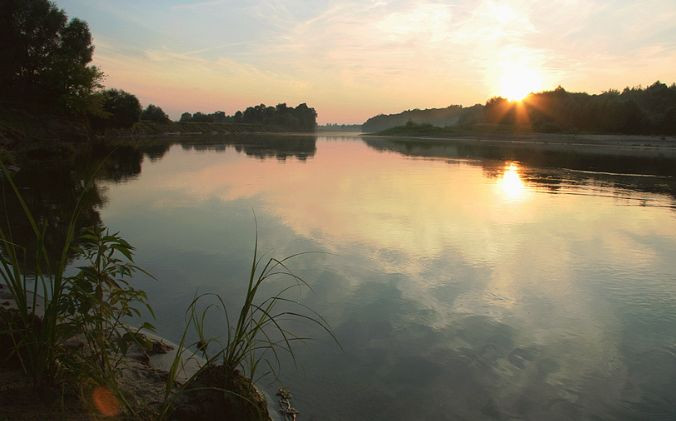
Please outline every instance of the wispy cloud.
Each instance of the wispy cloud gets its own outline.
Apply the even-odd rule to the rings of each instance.
[[[96,60],[109,76],[108,83],[132,88],[146,101],[160,102],[170,95],[173,114],[199,106],[225,109],[249,102],[306,101],[319,109],[321,121],[362,121],[370,115],[413,107],[444,106],[453,103],[471,104],[500,93],[500,81],[507,67],[513,71],[515,62],[540,76],[544,89],[561,84],[569,89],[602,90],[672,78],[676,63],[676,5],[670,0],[623,1],[557,0],[470,1],[408,0],[345,0],[341,1],[255,0],[246,3],[230,0],[174,1],[152,6],[130,0],[121,0],[113,6],[103,1],[62,0],[63,5],[72,16],[81,16],[90,22],[97,42]]]

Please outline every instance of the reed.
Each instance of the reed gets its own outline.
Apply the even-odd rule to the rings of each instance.
[[[161,420],[169,417],[178,401],[187,395],[204,391],[205,387],[199,379],[205,371],[216,367],[221,372],[222,384],[210,384],[206,389],[219,392],[227,397],[253,404],[251,396],[245,396],[232,389],[231,380],[241,372],[246,377],[255,381],[267,375],[277,375],[281,366],[280,353],[287,353],[296,364],[296,359],[293,344],[299,341],[305,341],[312,338],[295,335],[287,326],[292,319],[300,320],[317,326],[329,335],[340,346],[327,321],[318,313],[290,296],[291,291],[298,288],[311,288],[306,281],[292,272],[287,265],[289,260],[308,253],[298,253],[281,259],[271,258],[264,260],[258,254],[258,236],[256,235],[246,291],[237,313],[237,318],[233,318],[221,296],[211,293],[200,294],[193,299],[186,311],[186,322],[165,387],[165,401],[160,413]],[[212,317],[209,312],[221,312],[225,320],[224,330],[211,337],[206,334],[205,321]],[[176,380],[183,370],[182,361],[198,356],[203,360],[200,368],[181,384]],[[286,278],[286,285],[273,294],[261,299],[261,287],[277,278]],[[268,369],[258,378],[257,373],[262,365]],[[191,333],[196,337],[192,343],[187,339]],[[286,307],[280,310],[282,304]]]

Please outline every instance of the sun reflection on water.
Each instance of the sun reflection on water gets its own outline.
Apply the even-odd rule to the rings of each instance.
[[[505,199],[512,201],[519,201],[524,199],[527,193],[527,188],[521,178],[518,165],[514,163],[510,163],[505,166],[504,171],[497,183],[499,190]]]

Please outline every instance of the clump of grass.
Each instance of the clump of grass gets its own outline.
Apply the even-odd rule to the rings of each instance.
[[[17,187],[8,169],[0,163],[5,183],[19,204],[32,230],[36,246],[29,249],[13,238],[12,223],[8,218],[0,226],[0,279],[9,292],[16,308],[0,312],[0,337],[11,344],[4,356],[17,361],[25,373],[30,376],[35,389],[53,388],[64,385],[76,391],[80,384],[87,384],[104,386],[116,393],[125,402],[117,386],[117,368],[132,343],[144,344],[144,338],[140,333],[140,329],[153,329],[147,322],[135,330],[122,323],[125,318],[140,316],[139,306],[143,306],[152,314],[152,309],[147,305],[145,293],[130,286],[128,280],[139,268],[133,264],[133,248],[117,234],[112,234],[102,227],[91,227],[78,234],[75,227],[80,213],[81,203],[86,191],[93,186],[93,177],[86,183],[66,226],[66,235],[57,258],[50,257],[45,243],[50,227],[36,220]],[[71,259],[83,262],[74,275],[67,275],[66,270]],[[73,353],[73,342],[84,344]]]
[[[25,372],[31,376],[35,386],[40,387],[48,383],[53,383],[59,368],[58,355],[61,346],[69,331],[63,323],[63,297],[65,293],[67,281],[65,273],[76,232],[75,228],[80,209],[80,199],[76,204],[67,226],[60,254],[56,259],[50,258],[46,248],[47,227],[36,221],[13,180],[10,171],[0,163],[4,180],[22,209],[34,236],[35,242],[34,255],[29,255],[26,248],[14,241],[12,230],[12,223],[7,219],[0,226],[0,278],[9,291],[16,308],[10,319],[5,321],[5,334],[11,339],[13,346],[10,353],[17,359]],[[3,199],[7,199],[3,187]]]
[[[142,306],[154,317],[153,309],[147,304],[147,297],[144,291],[133,288],[128,281],[134,273],[139,271],[151,276],[133,263],[133,247],[116,233],[110,233],[103,227],[92,227],[84,230],[77,247],[76,256],[84,261],[84,265],[80,266],[76,275],[68,278],[68,293],[64,295],[64,307],[67,325],[75,333],[81,335],[84,339],[89,358],[84,358],[81,363],[91,376],[102,381],[109,379],[115,384],[119,366],[131,345],[135,344],[146,345],[148,341],[140,330],[154,330],[153,326],[147,322],[134,329],[122,321],[134,317],[141,318],[141,312],[138,307]]]
[[[277,375],[281,366],[280,353],[288,353],[296,363],[293,343],[311,339],[296,335],[286,327],[291,319],[301,320],[316,325],[332,337],[339,347],[338,341],[325,319],[315,311],[289,296],[291,291],[297,288],[311,288],[306,281],[291,272],[287,265],[288,261],[305,253],[295,254],[282,259],[270,258],[265,261],[258,254],[258,237],[256,236],[245,296],[236,318],[231,317],[223,298],[216,294],[206,293],[195,297],[186,311],[186,322],[165,387],[165,401],[160,411],[160,419],[169,417],[181,400],[194,393],[203,393],[205,389],[233,405],[248,406],[249,410],[257,408],[255,396],[246,396],[233,387],[234,380],[241,374],[255,381],[267,375]],[[221,312],[225,319],[225,330],[215,337],[206,336],[205,323],[211,310]],[[184,370],[182,363],[188,354],[201,357],[203,361],[200,368],[180,386],[176,380],[180,372]],[[263,300],[259,297],[262,286],[276,278],[285,278],[291,282]],[[220,383],[205,383],[202,379],[207,371],[213,372],[214,368],[221,371]],[[189,332],[197,336],[194,342],[188,343]],[[261,365],[267,370],[261,376],[257,377]],[[280,309],[283,304],[286,308]]]
[[[0,339],[9,338],[10,349],[0,351],[17,360],[36,388],[50,387],[66,382],[85,384],[89,387],[104,386],[133,411],[117,385],[117,372],[122,360],[131,344],[146,345],[141,329],[152,330],[152,325],[145,323],[138,328],[131,328],[124,323],[125,318],[141,316],[139,307],[144,307],[152,314],[145,292],[132,288],[128,281],[134,273],[142,270],[133,263],[133,247],[117,234],[111,234],[103,226],[92,227],[79,234],[76,229],[84,193],[94,185],[92,177],[75,203],[58,256],[52,259],[46,248],[49,227],[35,219],[6,167],[0,163],[3,179],[20,206],[29,224],[37,246],[29,249],[19,244],[13,237],[11,220],[6,219],[0,226],[0,279],[10,293],[16,309],[11,311],[0,311]],[[257,234],[244,299],[236,314],[230,314],[222,297],[209,293],[196,296],[186,310],[186,324],[167,377],[164,399],[157,414],[160,419],[168,418],[186,397],[203,392],[214,392],[226,402],[250,414],[260,415],[264,408],[251,381],[267,375],[276,375],[281,367],[280,353],[288,353],[295,363],[294,343],[310,339],[296,335],[288,327],[288,322],[295,319],[319,326],[338,343],[327,322],[316,312],[290,296],[291,290],[311,287],[302,278],[292,273],[287,265],[288,261],[305,253],[295,254],[282,259],[259,257]],[[207,337],[205,324],[213,310],[221,312],[225,319],[225,328],[214,337]],[[289,283],[275,293],[261,300],[261,289],[275,278],[285,278]],[[186,372],[185,360],[201,359],[197,370],[186,380],[179,383],[178,378]],[[74,275],[65,273],[71,258],[83,262]],[[66,342],[80,336],[85,344],[77,353]],[[193,334],[198,338],[190,344],[188,336]],[[257,378],[262,366],[266,371]]]

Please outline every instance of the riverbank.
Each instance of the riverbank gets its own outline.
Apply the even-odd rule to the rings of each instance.
[[[195,419],[235,419],[258,421],[270,419],[266,399],[253,383],[258,363],[277,356],[277,350],[291,352],[290,343],[299,339],[282,328],[280,318],[289,316],[313,322],[330,334],[329,328],[323,321],[304,314],[305,307],[294,313],[272,311],[277,300],[291,306],[293,299],[282,297],[291,287],[285,288],[258,304],[256,294],[261,284],[272,277],[287,277],[296,281],[301,278],[277,269],[286,259],[257,260],[256,247],[245,296],[237,320],[231,323],[223,300],[215,294],[207,293],[195,297],[185,310],[185,326],[176,346],[151,335],[152,325],[141,320],[154,315],[144,291],[134,288],[130,282],[134,273],[142,270],[133,263],[133,247],[118,235],[106,230],[95,209],[103,200],[95,182],[87,183],[66,167],[68,189],[75,187],[75,191],[56,196],[78,198],[74,210],[68,210],[65,217],[42,195],[34,190],[44,188],[51,194],[55,192],[55,179],[33,183],[33,188],[23,189],[22,177],[33,173],[30,167],[3,168],[2,177],[5,189],[14,191],[17,199],[4,204],[8,210],[7,225],[0,230],[2,264],[0,268],[0,365],[0,419],[93,418],[110,415],[125,419],[170,420]],[[107,153],[97,171],[98,177],[118,179],[138,173],[144,152],[118,147]],[[226,322],[218,336],[205,336],[206,313],[216,305],[226,314]],[[264,155],[269,152],[256,147],[251,154]],[[77,159],[86,166],[97,165],[89,159]],[[53,217],[53,224],[43,217],[45,210]],[[130,326],[121,320],[134,320],[139,327]],[[151,157],[163,151],[147,150]],[[109,160],[113,155],[124,160],[114,162]],[[118,156],[130,152],[131,157]],[[24,165],[36,165],[31,160]]]
[[[112,142],[136,141],[144,139],[204,136],[232,136],[254,134],[288,133],[288,128],[274,125],[216,122],[159,122],[143,120],[139,121],[129,128],[106,129],[105,131],[96,131],[92,129],[85,118],[52,113],[32,111],[16,108],[0,107],[0,158],[9,151],[40,149],[77,149],[77,145],[99,141]],[[315,131],[297,132],[311,134]]]
[[[232,405],[232,401],[219,402],[210,389],[222,386],[226,380],[225,373],[221,366],[207,365],[203,358],[166,339],[148,332],[143,332],[150,346],[133,346],[120,361],[116,383],[117,391],[103,385],[97,385],[83,377],[84,382],[79,384],[73,379],[57,386],[35,390],[31,379],[13,359],[0,362],[0,420],[33,420],[58,419],[79,420],[118,419],[149,420],[218,419],[217,414],[229,414],[241,420],[271,420],[271,401],[257,388],[253,382],[236,371],[233,375],[229,388],[256,406],[256,414],[246,405]],[[167,400],[167,381],[175,382],[175,388],[190,386],[190,393],[180,395],[168,414],[162,413]],[[6,320],[7,313],[15,307],[2,284],[0,284],[0,321]],[[67,347],[73,352],[80,352],[87,346],[81,337],[77,336],[67,341]],[[0,343],[6,351],[12,345],[5,342],[6,337],[0,334]],[[0,332],[6,331],[7,326],[0,322]],[[125,402],[119,401],[121,396],[125,396]]]
[[[395,140],[417,140],[429,143],[442,143],[477,144],[491,146],[530,148],[535,150],[568,151],[580,151],[586,153],[624,155],[676,157],[676,136],[618,135],[596,134],[574,134],[519,132],[501,133],[495,132],[477,133],[463,132],[455,130],[451,131],[443,128],[435,128],[428,133],[423,133],[413,130],[387,130],[382,132],[363,134],[369,138],[379,138]]]

